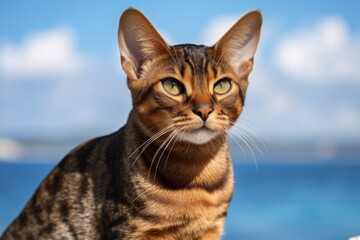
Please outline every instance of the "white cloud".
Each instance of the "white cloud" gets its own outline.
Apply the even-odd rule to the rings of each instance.
[[[3,160],[10,161],[18,159],[22,154],[22,148],[20,144],[15,141],[11,139],[5,138],[0,138],[0,160]]]
[[[340,105],[334,110],[332,118],[335,120],[333,121],[337,124],[334,124],[334,128],[339,128],[349,133],[353,132],[356,129],[360,130],[360,111],[356,108],[352,106],[348,105]]]
[[[247,119],[252,121],[254,126],[264,130],[264,131],[272,136],[284,138],[299,138],[323,139],[342,140],[348,138],[358,138],[360,135],[360,110],[355,106],[351,104],[340,104],[334,105],[330,111],[324,112],[319,111],[318,107],[312,106],[305,103],[299,99],[291,95],[291,91],[287,91],[284,89],[280,89],[273,94],[271,93],[262,96],[256,103],[253,98],[248,100],[244,116]]]
[[[239,16],[236,16],[227,15],[223,16],[220,16],[215,18],[209,22],[204,31],[202,35],[202,43],[209,46],[213,45],[231,28],[236,22],[239,18]]]
[[[333,16],[324,18],[311,28],[298,30],[280,40],[275,51],[275,58],[278,69],[290,77],[300,80],[309,81],[323,82],[336,81],[359,81],[360,75],[360,69],[358,65],[360,52],[360,38],[351,35],[348,29],[345,21],[341,18]]]
[[[94,136],[94,132],[101,134],[117,127],[121,123],[125,122],[131,105],[131,98],[126,83],[126,78],[122,70],[120,71],[120,63],[118,49],[114,47],[114,59],[110,57],[108,61],[89,54],[80,53],[76,47],[75,34],[70,28],[56,28],[42,33],[34,33],[30,34],[18,43],[0,45],[0,83],[5,87],[0,87],[0,107],[1,111],[0,124],[0,133],[14,133],[20,136],[28,134],[34,137],[45,135],[49,137],[70,138],[79,132],[90,137]],[[51,84],[42,83],[36,84],[26,84],[25,79],[51,79]],[[0,156],[11,153],[0,148]]]
[[[244,14],[238,14],[234,15],[225,15],[216,17],[211,20],[207,24],[204,28],[204,30],[201,35],[200,43],[209,46],[211,46],[215,44],[242,16]],[[261,32],[261,38],[259,48],[265,42],[266,42],[271,38],[277,33],[279,27],[279,23],[271,19],[263,22],[263,26]],[[256,57],[258,60],[259,56],[260,49],[257,50]]]
[[[252,126],[262,131],[268,136],[272,138],[289,139],[304,139],[321,140],[325,139],[334,141],[352,138],[358,139],[360,135],[360,110],[357,106],[358,102],[350,102],[334,101],[327,110],[323,110],[324,105],[320,102],[304,101],[303,96],[298,94],[299,89],[287,86],[276,80],[276,75],[271,67],[260,62],[259,64],[255,64],[254,72],[250,76],[250,84],[247,93],[247,98],[244,111],[241,118],[250,121]]]
[[[277,107],[278,100],[276,96],[267,95],[262,98],[259,104],[251,104],[249,98],[242,118],[251,121],[253,127],[257,128],[275,139],[280,137],[280,139],[296,139],[319,140],[326,139],[334,141],[340,141],[346,139],[358,139],[360,135],[360,111],[353,106],[335,106],[332,111],[325,113],[320,113],[317,109],[303,103],[295,98],[290,98],[284,107]]]
[[[47,31],[32,33],[27,36],[20,44],[8,43],[3,44],[0,47],[0,74],[8,78],[35,78],[59,76],[70,76],[78,73],[82,70],[84,63],[84,58],[80,55],[75,46],[75,34],[70,28],[62,27],[58,27]]]

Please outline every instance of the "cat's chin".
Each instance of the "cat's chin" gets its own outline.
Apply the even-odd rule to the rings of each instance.
[[[194,144],[200,144],[198,145],[204,144],[208,142],[214,138],[218,135],[218,132],[212,130],[206,127],[201,127],[201,128],[193,130],[194,131],[182,133],[180,137],[181,140],[184,141],[190,142]]]

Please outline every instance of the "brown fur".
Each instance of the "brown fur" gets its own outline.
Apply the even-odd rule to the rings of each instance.
[[[129,9],[121,16],[119,28],[119,43],[123,68],[128,76],[128,85],[132,93],[133,109],[125,126],[116,133],[89,141],[70,152],[42,183],[33,197],[19,216],[9,227],[0,239],[220,239],[233,191],[233,169],[226,139],[226,132],[238,118],[243,108],[248,81],[248,76],[252,69],[254,56],[260,33],[261,17],[260,12],[251,12],[237,22],[215,46],[209,47],[188,44],[171,46],[166,43],[143,15],[135,9]],[[175,79],[185,90],[178,95],[171,95],[163,86],[163,79]],[[225,94],[218,94],[213,91],[214,85],[221,79],[228,79],[231,83],[231,89]]]

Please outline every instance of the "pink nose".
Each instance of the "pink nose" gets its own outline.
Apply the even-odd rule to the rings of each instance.
[[[206,104],[196,104],[194,107],[193,112],[197,115],[205,122],[207,119],[209,115],[213,110],[213,108],[212,104],[208,103],[204,103]]]

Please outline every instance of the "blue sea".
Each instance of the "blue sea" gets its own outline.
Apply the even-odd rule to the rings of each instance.
[[[235,164],[235,190],[228,216],[225,229],[224,240],[258,240],[262,239],[273,240],[334,240],[349,239],[349,237],[360,235],[360,165],[342,165],[336,160],[337,164],[275,164],[263,163],[253,164]],[[0,162],[0,234],[4,231],[7,225],[16,217],[42,180],[56,164],[20,164]]]

